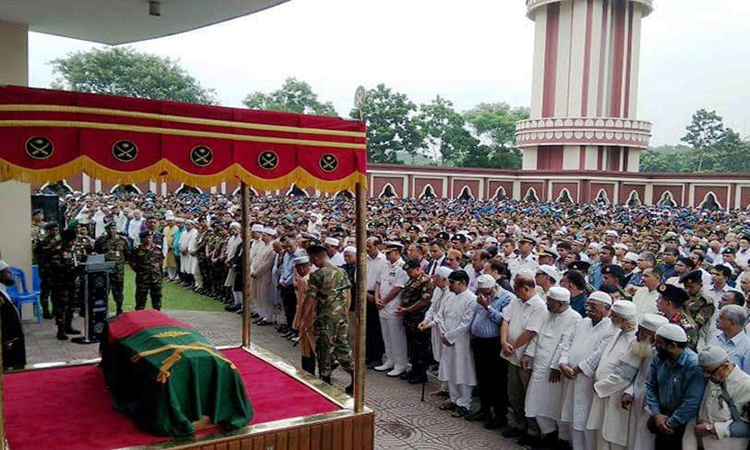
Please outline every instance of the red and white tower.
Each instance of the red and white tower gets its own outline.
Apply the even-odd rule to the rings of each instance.
[[[518,147],[523,149],[523,170],[602,170],[638,172],[640,150],[648,148],[652,124],[636,119],[637,107],[639,63],[642,19],[651,13],[653,0],[527,0],[528,17],[535,21],[535,42],[530,120],[517,122],[516,139]]]

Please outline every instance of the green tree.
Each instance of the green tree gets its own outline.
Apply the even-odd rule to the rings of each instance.
[[[398,157],[398,152],[404,152],[410,155],[413,160],[423,147],[425,137],[417,113],[417,106],[404,94],[395,92],[383,84],[379,84],[376,88],[367,91],[367,99],[362,108],[362,119],[367,122],[368,156],[368,161],[378,163],[403,163]],[[359,110],[351,110],[350,117],[359,119]]]
[[[658,147],[651,148],[640,153],[640,172],[691,172],[694,164],[692,148],[682,145],[674,146],[666,145]]]
[[[254,92],[246,96],[242,103],[248,108],[287,112],[291,112],[301,114],[310,114],[330,116],[339,116],[331,102],[324,103],[318,100],[318,95],[314,93],[310,85],[303,81],[290,77],[285,80],[281,88],[268,94],[261,92]]]
[[[489,163],[488,167],[516,169],[521,167],[522,154],[515,144],[515,125],[518,121],[528,119],[530,111],[525,107],[514,108],[504,102],[500,103],[481,103],[472,109],[464,113],[465,120],[472,125],[482,142],[486,144],[475,151],[479,152],[486,149]],[[478,159],[474,158],[466,162],[471,165]]]
[[[745,173],[750,172],[750,142],[745,141],[737,132],[730,128],[726,128],[723,135],[719,141],[712,145],[711,153],[715,161],[713,170],[719,172],[740,172]]]
[[[423,128],[429,148],[433,153],[432,157],[442,165],[462,165],[469,155],[476,152],[476,148],[479,144],[478,140],[474,138],[466,127],[466,121],[462,115],[456,112],[452,103],[438,95],[430,104],[421,104],[418,118]]]
[[[55,59],[49,63],[53,67],[53,72],[61,76],[52,84],[53,88],[83,92],[116,95],[152,99],[207,104],[216,104],[215,91],[205,88],[180,65],[179,61],[140,52],[128,47],[110,47],[102,49],[95,49],[70,53],[64,58]]]
[[[723,139],[725,132],[723,118],[714,111],[708,111],[705,109],[701,109],[692,115],[691,123],[686,127],[687,133],[681,140],[691,146],[697,155],[697,165],[696,170],[700,172],[705,169],[704,164],[707,160],[711,163],[711,154],[713,146]]]

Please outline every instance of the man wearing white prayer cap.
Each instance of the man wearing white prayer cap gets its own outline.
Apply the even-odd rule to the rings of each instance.
[[[448,288],[448,277],[452,271],[449,267],[441,266],[436,269],[432,279],[435,286],[429,307],[425,314],[425,319],[419,326],[420,331],[425,331],[431,328],[431,338],[433,357],[434,361],[440,361],[442,353],[443,345],[441,338],[440,325],[440,315],[441,309],[447,300],[452,294]],[[444,392],[447,397],[448,389],[447,383],[442,383],[441,389],[433,394],[440,395]]]
[[[725,350],[715,345],[709,345],[702,350],[699,355],[699,363],[708,382],[698,414],[696,421],[694,433],[686,434],[683,440],[683,447],[690,447],[695,448],[696,438],[705,450],[722,449],[732,449],[743,450],[747,448],[750,441],[748,436],[749,426],[748,407],[750,407],[750,376],[730,361],[729,356]]]
[[[345,260],[343,254],[339,252],[340,241],[336,238],[332,237],[327,237],[324,241],[324,246],[326,247],[329,258],[330,264],[336,267],[341,267],[345,264]]]
[[[558,285],[560,278],[560,274],[554,266],[550,265],[541,265],[536,269],[535,280],[537,287],[537,293],[544,299],[546,299],[548,291],[554,286]]]
[[[688,347],[688,338],[684,329],[678,325],[669,323],[660,327],[656,333],[655,344],[657,355],[651,365],[648,376],[646,402],[651,417],[647,424],[648,428],[655,436],[655,448],[680,448],[686,425],[696,417],[706,385],[706,381],[699,366],[697,354]]]
[[[615,383],[610,382],[612,376],[618,376],[620,362],[627,354],[636,338],[637,324],[637,310],[635,305],[629,301],[619,300],[614,302],[611,309],[610,318],[616,330],[614,335],[606,345],[595,374],[594,394],[587,424],[587,430],[596,430],[596,448],[600,450],[625,448],[627,444],[628,434],[627,422],[629,417],[628,411],[622,408],[621,399],[623,392],[627,386],[625,382]]]
[[[274,237],[277,235],[277,231],[274,228],[270,227],[264,227],[262,231],[262,233],[268,235],[272,237]]]
[[[557,438],[556,425],[560,418],[563,389],[559,370],[554,370],[556,350],[565,333],[574,328],[581,319],[580,314],[570,307],[571,294],[567,289],[555,286],[550,288],[547,297],[545,317],[538,334],[527,347],[521,362],[523,367],[532,370],[531,376],[525,400],[525,411],[526,417],[535,419],[539,427],[541,438],[540,444],[546,447],[553,447]]]
[[[484,421],[486,429],[494,429],[506,425],[507,399],[505,389],[507,382],[507,362],[500,357],[501,348],[500,343],[500,325],[502,321],[502,312],[514,297],[511,293],[501,288],[492,275],[482,274],[477,279],[477,307],[471,323],[471,349],[474,355],[474,362],[480,397],[480,406],[479,410],[466,416],[466,420],[473,421]]]
[[[618,329],[613,326],[609,317],[612,299],[607,293],[596,291],[589,296],[586,306],[587,317],[580,321],[562,339],[560,344],[559,359],[556,364],[563,376],[563,399],[559,426],[561,440],[571,440],[574,448],[590,450],[596,447],[596,433],[586,428],[593,397],[594,376],[605,346]]]

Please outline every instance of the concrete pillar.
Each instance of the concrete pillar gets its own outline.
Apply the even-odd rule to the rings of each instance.
[[[19,267],[25,270],[30,282],[30,268],[32,259],[30,226],[31,220],[31,190],[29,184],[12,181],[0,183],[0,231],[0,257],[10,265]],[[0,22],[0,84],[28,86],[28,25]]]

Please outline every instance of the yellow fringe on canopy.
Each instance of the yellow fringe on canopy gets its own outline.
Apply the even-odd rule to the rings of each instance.
[[[356,171],[343,179],[330,181],[317,178],[301,167],[297,167],[287,175],[272,179],[265,179],[252,174],[236,163],[214,175],[196,175],[183,170],[170,161],[163,159],[146,168],[131,172],[122,172],[110,169],[97,163],[86,156],[81,156],[66,164],[48,169],[27,169],[0,159],[0,181],[16,180],[22,182],[39,184],[69,178],[83,172],[93,178],[111,184],[132,184],[148,181],[161,182],[171,180],[190,186],[205,188],[218,185],[222,182],[236,179],[259,191],[272,191],[294,185],[301,189],[311,188],[325,192],[334,193],[345,190],[355,191],[357,182],[367,186],[367,175]]]

